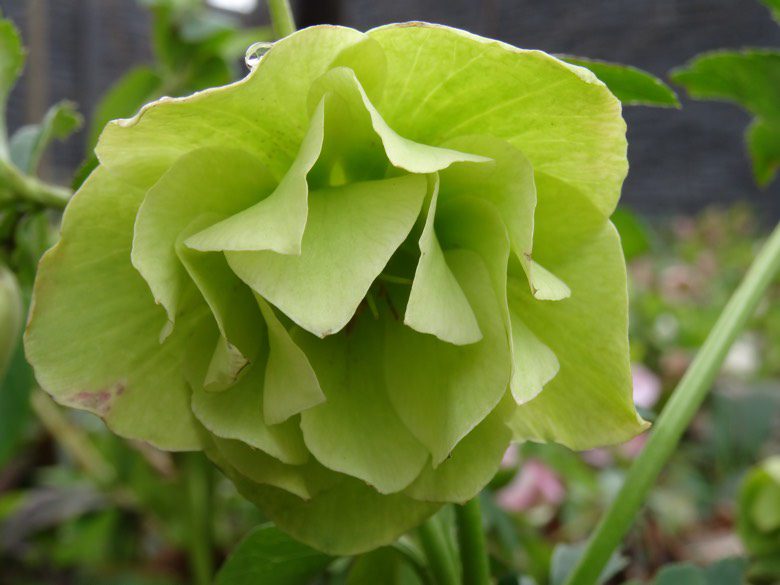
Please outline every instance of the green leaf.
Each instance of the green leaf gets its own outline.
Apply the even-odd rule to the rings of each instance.
[[[595,74],[624,105],[641,105],[679,108],[680,104],[675,92],[658,78],[636,67],[603,61],[565,55],[560,57],[568,63],[586,68]]]
[[[83,120],[74,103],[67,101],[61,101],[48,110],[41,124],[24,126],[18,130],[11,139],[10,146],[10,156],[13,163],[22,171],[27,174],[35,174],[45,150],[54,139],[63,140],[81,127]]]
[[[780,119],[780,52],[768,49],[751,49],[739,52],[717,51],[697,56],[683,67],[673,70],[670,75],[673,81],[685,87],[692,97],[700,99],[714,99],[736,103],[755,115],[771,120]]]
[[[42,258],[34,290],[32,308],[25,339],[25,349],[39,384],[61,403],[96,413],[118,434],[147,441],[162,448],[177,450],[197,448],[200,444],[189,405],[189,390],[181,372],[185,348],[190,332],[203,313],[194,310],[180,316],[177,330],[161,345],[157,336],[165,321],[164,311],[155,305],[146,283],[129,262],[134,219],[144,193],[117,179],[103,168],[98,168],[70,203],[64,215],[61,241]]]
[[[746,140],[753,163],[753,170],[756,181],[760,186],[767,186],[775,178],[780,167],[780,121],[767,121],[757,117],[746,131]]]
[[[218,573],[215,581],[215,585],[255,585],[261,583],[265,585],[305,585],[325,569],[332,558],[292,539],[271,525],[263,525],[251,531],[233,551]]]
[[[9,95],[24,66],[25,54],[19,33],[14,25],[10,20],[0,17],[0,159],[9,160],[8,141],[6,125],[6,106]]]
[[[400,135],[423,144],[440,145],[457,136],[483,134],[506,140],[522,151],[537,173],[553,176],[580,189],[603,215],[608,216],[615,207],[627,169],[625,126],[620,114],[620,103],[591,72],[565,63],[540,51],[527,51],[451,28],[423,23],[381,26],[368,32],[368,36],[378,41],[385,51],[388,63],[386,88],[390,88],[375,105],[389,125]]]
[[[583,449],[626,441],[648,427],[637,414],[633,404],[629,363],[626,270],[618,235],[615,229],[584,196],[562,183],[546,178],[537,182],[539,197],[536,218],[535,249],[541,261],[555,271],[571,288],[571,298],[551,303],[534,299],[520,278],[509,278],[509,306],[539,340],[553,351],[560,365],[560,370],[537,397],[518,408],[509,423],[518,440],[556,441],[574,449]]]
[[[162,80],[159,74],[148,66],[141,66],[129,71],[112,86],[104,95],[95,108],[90,125],[87,143],[90,150],[96,145],[100,134],[109,121],[121,118],[128,118],[135,114],[142,106],[153,98],[162,84]]]
[[[383,374],[384,331],[382,325],[369,315],[356,316],[348,335],[333,336],[320,340],[303,332],[294,337],[309,357],[320,381],[326,399],[323,403],[302,413],[301,426],[307,447],[317,460],[330,469],[362,479],[381,493],[397,492],[408,486],[419,474],[428,457],[427,451],[408,430],[395,412],[388,396]]]
[[[256,292],[273,304],[301,327],[319,336],[329,335],[342,329],[351,318],[373,282],[413,227],[426,192],[425,176],[410,175],[386,180],[349,184],[310,193],[308,217],[299,255],[283,255],[270,251],[248,252],[227,252],[226,256],[233,271]]]
[[[682,564],[668,566],[661,569],[653,582],[656,585],[707,585],[708,583],[704,574],[696,565],[680,563]]]
[[[645,253],[650,250],[650,235],[647,227],[640,217],[624,207],[619,207],[611,217],[611,221],[615,226],[619,234],[623,251],[626,261],[629,261]]]
[[[474,344],[458,346],[415,331],[394,320],[387,320],[386,362],[385,367],[390,399],[399,416],[415,436],[431,452],[433,467],[439,466],[463,438],[495,408],[508,388],[511,370],[511,361],[508,337],[487,269],[477,254],[469,250],[453,250],[445,254],[446,261],[464,292],[476,316],[483,334],[482,340]]]
[[[774,20],[780,23],[780,0],[760,0],[770,11]]]

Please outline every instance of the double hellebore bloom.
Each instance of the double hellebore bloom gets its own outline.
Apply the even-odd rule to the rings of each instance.
[[[445,27],[412,22],[368,31],[326,26],[304,29],[276,43],[243,81],[181,99],[165,98],[106,128],[96,149],[100,163],[65,212],[61,240],[42,260],[25,345],[41,386],[62,403],[99,414],[116,433],[172,450],[202,449],[279,527],[305,542],[331,553],[353,553],[386,544],[446,503],[471,499],[493,476],[511,440],[555,441],[579,449],[625,441],[645,428],[633,407],[628,356],[626,272],[618,236],[610,221],[627,168],[625,130],[619,101],[588,71],[537,51],[527,51]]]

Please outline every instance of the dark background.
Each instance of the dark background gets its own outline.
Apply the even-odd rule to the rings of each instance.
[[[752,46],[780,46],[780,28],[771,20],[766,9],[755,0],[379,0],[300,0],[294,2],[299,26],[328,22],[363,29],[395,21],[424,20],[460,27],[522,47],[605,59],[634,65],[665,78],[669,70],[706,50]],[[682,111],[627,107],[631,169],[622,201],[648,216],[695,212],[710,204],[727,204],[744,199],[752,202],[768,222],[780,218],[780,181],[763,191],[754,186],[742,136],[750,117],[736,107],[726,104],[693,102],[684,98]],[[134,0],[0,0],[0,8],[19,25],[29,52],[25,75],[10,100],[10,129],[39,120],[49,105],[64,97],[76,101],[87,118],[102,93],[132,65],[151,61],[148,12]],[[47,160],[44,175],[66,183],[83,156],[84,132],[57,146]],[[254,12],[244,18],[249,25],[268,21],[263,0]]]

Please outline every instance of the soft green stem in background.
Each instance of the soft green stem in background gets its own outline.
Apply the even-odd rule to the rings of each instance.
[[[289,0],[268,0],[268,5],[274,32],[277,38],[283,38],[293,33],[296,29],[293,15]]]
[[[72,194],[68,189],[46,183],[34,177],[25,175],[10,163],[0,159],[0,200],[4,198],[25,201],[41,206],[61,209],[65,207]]]
[[[437,585],[458,585],[459,581],[456,566],[449,549],[444,531],[438,516],[433,516],[418,528],[417,532],[431,572]]]
[[[711,332],[659,417],[646,446],[633,464],[619,493],[592,536],[584,553],[567,582],[567,585],[594,585],[607,562],[628,531],[666,462],[674,451],[683,433],[699,408],[714,380],[730,347],[754,311],[773,278],[780,270],[780,224],[778,224],[751,266],[739,287],[729,301]]]
[[[184,455],[184,473],[183,480],[186,490],[187,503],[186,510],[189,530],[187,536],[190,567],[193,585],[211,585],[214,571],[212,551],[212,480],[211,467],[202,453],[190,453]]]
[[[464,505],[455,507],[459,546],[463,571],[463,585],[488,585],[490,581],[489,559],[487,553],[485,535],[483,531],[481,509],[479,495]]]

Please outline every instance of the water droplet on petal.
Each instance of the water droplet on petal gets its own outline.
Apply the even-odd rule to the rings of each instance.
[[[256,42],[249,46],[245,54],[245,63],[250,72],[256,66],[264,55],[269,51],[273,44],[270,42],[264,42]]]

